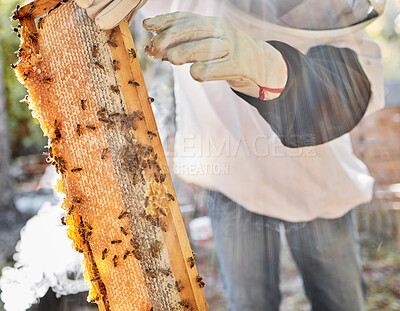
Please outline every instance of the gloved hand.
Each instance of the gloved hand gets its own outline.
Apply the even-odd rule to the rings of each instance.
[[[148,0],[75,0],[78,6],[82,8],[86,8],[87,13],[90,18],[94,19],[98,27],[102,29],[109,29],[113,28],[123,21],[126,17],[131,22],[138,11]]]
[[[149,31],[155,33],[151,45],[146,47],[145,51],[149,55],[160,60],[167,60],[176,65],[187,63],[194,63],[191,67],[190,72],[193,78],[198,81],[226,80],[234,90],[261,99],[273,99],[279,96],[285,86],[287,79],[287,65],[280,52],[266,42],[252,38],[222,18],[201,16],[193,13],[178,12],[158,16],[144,20],[143,25]]]

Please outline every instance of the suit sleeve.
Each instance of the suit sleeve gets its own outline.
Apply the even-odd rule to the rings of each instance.
[[[269,124],[285,146],[295,148],[322,144],[334,139],[348,132],[356,126],[366,112],[371,95],[371,85],[358,60],[357,55],[353,50],[346,48],[338,48],[327,45],[322,45],[311,48],[305,56],[296,49],[282,42],[270,41],[269,43],[281,52],[287,63],[288,69],[288,80],[285,88],[278,98],[269,101],[261,100],[241,93],[235,92],[242,98],[257,109],[261,115]]]

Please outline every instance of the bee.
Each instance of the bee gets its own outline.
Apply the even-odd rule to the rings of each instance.
[[[106,256],[107,256],[108,250],[106,247],[102,252],[102,258],[101,256],[102,260],[105,260]]]
[[[99,55],[99,49],[98,45],[93,45],[92,50],[91,48],[91,53],[93,58],[97,58]]]
[[[43,77],[42,82],[47,83],[53,82],[52,81],[52,79],[48,77],[45,78],[44,79]]]
[[[149,196],[146,196],[144,202],[144,206],[147,207],[148,207],[149,203]]]
[[[203,280],[203,277],[199,275],[197,275],[196,278],[197,279],[195,279],[199,286],[201,288],[205,287],[206,284],[205,283]]]
[[[131,250],[131,254],[134,255],[137,260],[141,261],[143,258],[140,252],[136,249],[135,248],[132,252]]]
[[[106,108],[100,108],[102,109],[98,110],[96,114],[99,116],[105,115],[107,111]]]
[[[116,31],[115,29],[112,29],[110,33],[109,38],[110,40],[114,38]]]
[[[160,227],[160,228],[163,232],[167,232],[167,228],[166,228],[164,223],[161,221],[159,221],[159,223],[158,227]]]
[[[175,197],[170,193],[168,193],[166,194],[170,202],[171,200],[174,201],[175,201]]]
[[[101,155],[101,159],[105,159],[108,149],[109,148],[105,148],[104,150],[103,148]]]
[[[134,249],[140,248],[139,247],[140,245],[139,244],[135,238],[131,238],[130,241],[130,243]]]
[[[181,282],[175,281],[175,287],[179,293],[180,292],[181,292],[184,287],[184,286],[179,283]]]
[[[95,126],[91,125],[86,125],[86,128],[91,130],[95,130],[97,128]]]
[[[49,153],[49,157],[53,158],[53,151],[51,145],[48,150]]]
[[[24,78],[24,82],[25,81],[29,78],[30,74],[30,72],[26,73],[25,71],[23,74]]]
[[[42,29],[43,25],[43,18],[39,18],[37,25],[38,29]]]
[[[57,173],[60,172],[62,174],[66,171],[65,160],[64,161],[61,157],[57,157],[55,156],[52,164],[55,165],[55,166]]]
[[[146,276],[150,278],[156,278],[156,274],[154,270],[147,268],[145,271]]]
[[[150,146],[144,146],[142,147],[144,155],[147,156],[149,154],[153,153],[153,148]]]
[[[79,253],[83,253],[84,251],[84,250],[76,246],[75,245],[75,250]]]
[[[120,120],[121,126],[125,129],[130,129],[130,128],[136,131],[137,127],[134,121],[135,117],[131,114],[128,115],[123,115]]]
[[[62,4],[63,3],[59,2],[50,10],[49,9],[49,13],[54,10],[61,6]]]
[[[112,244],[118,244],[122,243],[122,240],[118,240],[120,239],[116,240],[112,240],[111,243]]]
[[[118,94],[120,93],[120,91],[118,87],[119,86],[111,85],[110,88],[111,89],[113,93]]]
[[[111,118],[116,117],[117,117],[121,114],[119,112],[115,112],[111,114],[110,115]]]
[[[71,205],[68,210],[68,214],[71,214],[73,211],[75,207],[74,205]]]
[[[80,104],[83,111],[84,110],[86,109],[86,100],[80,100]]]
[[[121,213],[118,217],[118,219],[121,219],[126,216],[130,214],[126,211],[125,211],[121,212]]]
[[[19,28],[15,27],[14,29],[13,27],[13,32],[18,33],[19,32]]]
[[[123,257],[123,261],[124,260],[129,256],[131,252],[130,251],[126,251]]]
[[[93,228],[88,222],[84,221],[84,224],[89,230],[93,230]]]
[[[188,301],[187,300],[183,300],[177,303],[179,304],[179,305],[186,309],[194,310],[193,309],[193,307],[192,309]]]
[[[108,41],[107,39],[107,44],[108,44],[113,47],[118,47],[118,45],[113,39],[109,39]]]
[[[128,84],[136,86],[140,86],[141,85],[137,82],[132,80],[130,80],[129,79]]]
[[[96,277],[95,277],[89,280],[92,282],[100,280],[100,277],[98,276]]]
[[[112,61],[113,69],[115,71],[119,70],[119,61],[115,60]]]
[[[153,97],[149,97],[148,99],[150,104],[154,102],[155,101]]]
[[[114,255],[113,259],[113,263],[114,267],[117,267],[118,265],[118,256],[116,255]]]
[[[33,2],[30,6],[29,10],[29,14],[26,16],[30,18],[32,15],[31,15],[33,11],[34,7],[35,9],[35,5]]]
[[[17,64],[13,64],[15,63],[11,64],[10,66],[12,69],[16,69],[17,68]]]
[[[128,233],[125,229],[124,227],[120,226],[120,229],[121,231],[125,236],[129,234]]]
[[[82,168],[78,167],[71,169],[71,171],[72,173],[82,171]]]
[[[172,273],[170,269],[160,269],[159,271],[164,275],[167,277],[171,275]]]
[[[55,138],[54,138],[51,140],[55,142],[58,141],[60,138],[61,140],[61,134],[59,126],[60,126],[60,125],[56,119],[54,122],[55,131],[54,129]]]
[[[93,64],[96,64],[94,65],[100,69],[104,70],[105,69],[103,65],[97,61]]]
[[[136,53],[135,49],[131,48],[129,49],[128,50],[128,55],[133,59],[135,59],[137,57],[137,53]]]
[[[153,137],[157,137],[157,134],[153,132],[149,131],[147,131],[147,133],[150,137],[151,140]]]
[[[160,177],[160,182],[163,183],[164,182],[166,178],[166,174],[164,173],[165,174],[160,174],[159,179]]]
[[[164,215],[162,216],[167,216],[166,212],[160,207],[155,208],[160,212],[160,214]]]
[[[12,19],[15,20],[19,18],[20,14],[20,5],[17,5],[15,10],[13,12]]]
[[[140,121],[144,119],[144,116],[142,112],[140,111],[135,111],[132,113],[134,118],[138,118]]]
[[[81,203],[81,200],[79,198],[73,197],[72,200],[72,202],[79,203]]]
[[[191,256],[191,257],[188,258],[187,261],[189,264],[190,268],[193,268],[195,265],[195,258]]]
[[[81,131],[82,126],[79,124],[77,124],[76,132],[78,135],[79,136],[83,135],[82,134],[82,129]]]
[[[154,258],[158,257],[161,251],[162,245],[163,244],[159,241],[155,241],[152,245],[149,250],[152,257]]]
[[[151,224],[152,225],[156,227],[158,227],[164,232],[168,231],[167,230],[164,223],[157,217],[154,218],[148,215],[148,217],[146,217],[146,221],[147,219]]]
[[[61,219],[61,223],[62,225],[66,225],[65,218],[66,217],[62,217]]]
[[[33,32],[29,34],[29,38],[33,41],[31,42],[37,43],[38,41],[38,34],[37,32]]]
[[[96,303],[95,302],[99,301],[100,297],[98,296],[93,297],[95,298],[90,299],[91,304],[92,303]]]

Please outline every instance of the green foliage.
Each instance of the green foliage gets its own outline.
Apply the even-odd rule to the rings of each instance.
[[[385,79],[400,79],[400,25],[395,25],[400,23],[400,2],[396,0],[387,0],[387,1],[384,13],[379,19],[371,24],[367,29],[370,36],[379,42],[381,48],[384,67],[384,73]]]
[[[10,0],[0,0],[0,51],[2,51],[2,58],[4,73],[4,84],[6,96],[6,107],[8,118],[8,122],[12,155],[14,156],[22,154],[41,152],[46,141],[40,129],[37,121],[32,118],[31,113],[26,104],[20,101],[26,96],[26,88],[18,82],[13,71],[9,65],[17,61],[17,57],[15,53],[18,49],[19,45],[19,40],[17,36],[13,31],[13,27],[17,26],[18,22],[10,20],[11,12],[20,1]]]
[[[392,240],[386,240],[375,238],[370,238],[367,240],[361,240],[361,250],[364,273],[367,285],[367,297],[366,304],[367,310],[394,311],[400,310],[400,290],[399,286],[400,264],[400,252],[396,241]]]

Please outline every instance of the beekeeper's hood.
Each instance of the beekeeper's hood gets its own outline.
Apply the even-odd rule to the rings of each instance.
[[[373,19],[382,14],[386,0],[290,0],[219,0],[223,3],[234,6],[241,11],[261,20],[287,27],[311,30],[326,30],[343,28],[361,23]]]

